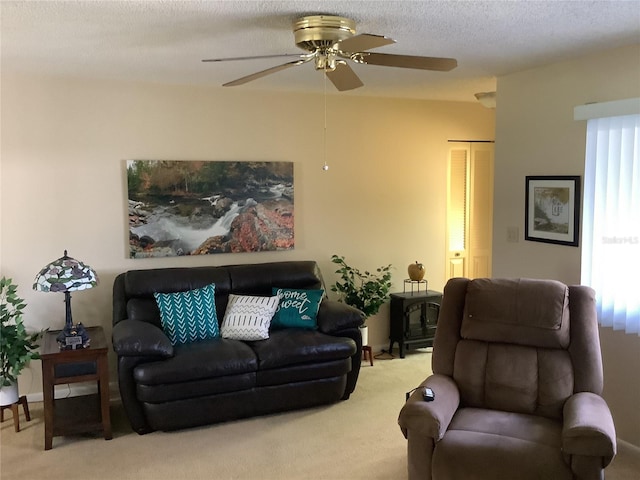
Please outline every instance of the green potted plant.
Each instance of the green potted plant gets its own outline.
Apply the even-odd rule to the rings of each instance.
[[[344,257],[333,254],[331,261],[340,267],[335,272],[340,275],[340,279],[331,287],[332,291],[340,294],[339,300],[362,311],[367,318],[377,313],[382,305],[388,298],[391,287],[391,264],[377,268],[375,274],[368,271],[362,271],[347,264]],[[366,324],[363,333],[363,346],[368,344],[368,334]]]
[[[26,331],[22,318],[22,312],[26,305],[23,300],[17,296],[17,286],[13,284],[12,280],[1,277],[0,282],[0,405],[9,405],[18,401],[19,396],[17,379],[20,373],[31,360],[39,358],[39,354],[36,350],[38,347],[37,340],[43,336],[43,331],[30,334]]]

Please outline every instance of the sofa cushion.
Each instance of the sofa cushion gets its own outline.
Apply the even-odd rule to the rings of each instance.
[[[268,263],[235,265],[226,267],[229,273],[233,293],[240,294],[264,296],[272,295],[272,287],[284,288],[313,289],[322,288],[322,278],[317,263],[313,261],[287,261],[285,262],[272,262]]]
[[[221,334],[223,338],[247,341],[263,340],[269,338],[269,329],[272,318],[278,305],[278,296],[266,297],[238,295],[230,294],[227,307],[221,329]]]
[[[140,383],[136,384],[136,394],[139,401],[149,403],[158,403],[169,402],[203,396],[215,395],[252,389],[256,384],[256,372],[252,372],[235,375],[217,376],[219,377],[193,380],[185,382],[148,385]]]
[[[133,298],[128,301],[126,305],[127,319],[151,323],[161,328],[162,327],[159,308],[157,302],[154,298]]]
[[[272,332],[268,340],[248,343],[256,354],[258,360],[259,370],[264,370],[308,363],[316,363],[347,358],[355,354],[357,350],[355,342],[349,338],[332,336],[315,331],[303,329],[283,329]]]
[[[211,284],[204,287],[183,292],[165,293],[153,293],[160,311],[162,327],[173,345],[189,343],[218,337],[220,335],[215,307],[215,285]]]
[[[310,363],[290,366],[274,369],[259,370],[256,375],[256,386],[270,386],[301,382],[311,381],[320,379],[340,377],[346,375],[351,369],[351,361],[349,357],[342,359],[324,362]]]
[[[208,267],[201,267],[160,268],[141,270],[131,270],[123,274],[124,289],[128,298],[141,297],[151,298],[154,292],[175,292],[191,290],[215,283],[218,294],[228,294],[231,288],[229,273],[226,267]]]
[[[257,359],[252,349],[246,344],[239,341],[218,338],[205,341],[182,345],[174,346],[174,357],[160,361],[141,364],[135,367],[133,375],[136,382],[149,385],[176,383],[255,372],[258,367]]]
[[[320,289],[313,290],[297,289],[273,288],[272,293],[279,297],[279,303],[271,323],[272,328],[296,328],[317,329],[317,315],[321,301],[324,295],[324,290]]]

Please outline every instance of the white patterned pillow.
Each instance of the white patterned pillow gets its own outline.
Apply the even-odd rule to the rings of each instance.
[[[277,308],[279,300],[278,296],[265,297],[253,296],[246,296],[230,294],[228,304],[220,330],[222,338],[250,341],[261,340],[269,338],[269,329],[272,318]]]

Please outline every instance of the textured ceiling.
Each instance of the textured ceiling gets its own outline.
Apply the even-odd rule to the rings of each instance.
[[[324,13],[349,17],[356,21],[358,33],[382,34],[395,39],[398,43],[375,50],[383,53],[451,57],[458,59],[458,68],[446,73],[361,65],[352,66],[365,84],[363,88],[339,94],[401,97],[443,100],[474,101],[473,93],[494,90],[497,76],[629,44],[640,44],[640,0],[620,1],[241,1],[182,1],[158,0],[136,1],[11,1],[1,0],[1,72],[18,72],[178,84],[217,85],[284,62],[280,59],[216,63],[201,63],[204,58],[291,53],[302,53],[295,47],[291,26],[292,21],[302,15]],[[323,76],[307,64],[271,75],[242,86],[228,88],[322,92]]]

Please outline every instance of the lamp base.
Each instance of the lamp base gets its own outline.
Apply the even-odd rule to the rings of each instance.
[[[76,325],[70,325],[65,327],[58,335],[56,339],[61,350],[73,350],[87,348],[90,346],[90,337],[81,322]]]

